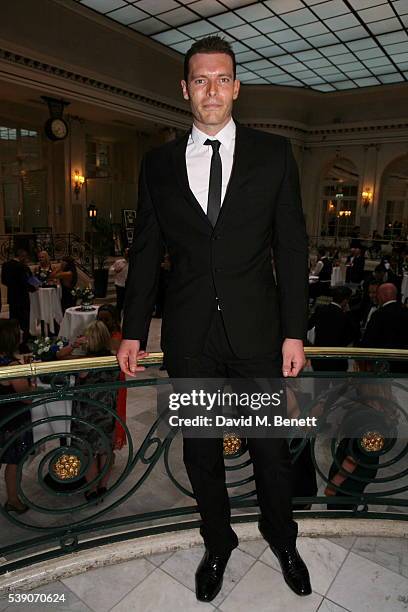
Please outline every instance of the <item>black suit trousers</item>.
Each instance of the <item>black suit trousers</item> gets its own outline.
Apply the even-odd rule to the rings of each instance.
[[[183,456],[185,465],[198,506],[202,521],[201,534],[207,547],[213,552],[219,554],[227,553],[238,545],[238,539],[230,524],[231,513],[227,489],[223,451],[223,440],[219,438],[185,438],[183,442]],[[248,438],[248,449],[252,460],[258,499],[261,514],[260,523],[268,540],[278,546],[295,545],[298,529],[297,523],[293,520],[292,507],[292,474],[288,440],[279,438]],[[233,352],[226,334],[221,311],[215,310],[203,352],[200,356],[190,357],[165,353],[166,367],[171,378],[281,378],[282,359],[280,351],[263,355],[258,358],[238,359]]]

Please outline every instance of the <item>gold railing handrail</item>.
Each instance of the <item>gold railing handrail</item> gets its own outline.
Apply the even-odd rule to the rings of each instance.
[[[49,362],[33,362],[26,364],[0,367],[0,380],[4,379],[22,377],[32,377],[47,374],[51,374],[75,371],[85,371],[89,369],[103,369],[109,367],[114,367],[118,365],[116,356],[108,356],[106,357],[95,357],[53,361]],[[307,358],[319,356],[326,357],[360,358],[377,359],[397,359],[408,360],[408,350],[394,349],[382,349],[351,347],[305,347],[305,354]],[[163,352],[151,352],[147,357],[143,358],[138,361],[139,365],[146,365],[162,363],[163,359]]]

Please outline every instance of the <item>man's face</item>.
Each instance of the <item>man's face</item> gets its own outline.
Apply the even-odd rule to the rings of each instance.
[[[234,79],[232,58],[224,53],[198,53],[190,57],[188,83],[181,81],[184,98],[190,101],[192,113],[196,124],[199,129],[207,128],[207,133],[218,131],[227,124],[231,116],[233,101],[238,97],[240,82]]]

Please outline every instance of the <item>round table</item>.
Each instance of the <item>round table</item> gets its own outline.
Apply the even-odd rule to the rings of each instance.
[[[83,335],[84,331],[89,324],[97,318],[98,306],[93,306],[91,310],[83,311],[79,309],[82,307],[74,306],[76,307],[71,307],[66,310],[60,327],[59,336],[62,338],[66,338],[72,342],[79,336]]]
[[[33,406],[31,410],[31,419],[33,424],[33,434],[34,442],[40,441],[48,435],[58,434],[65,437],[71,431],[71,419],[57,419],[42,423],[39,422],[40,420],[51,417],[51,418],[65,416],[70,417],[72,413],[72,400],[56,400],[39,405]],[[51,386],[38,380],[37,387],[51,390]],[[70,386],[74,386],[75,378],[71,375],[69,378]],[[38,425],[34,424],[37,420]]]
[[[61,306],[61,287],[40,287],[37,291],[30,293],[30,333],[33,335],[38,335],[38,327],[41,321],[48,326],[49,332],[53,334],[55,333],[54,321],[60,324],[63,318]],[[43,332],[47,333],[45,328]]]

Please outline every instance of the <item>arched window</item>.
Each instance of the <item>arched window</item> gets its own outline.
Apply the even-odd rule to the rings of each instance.
[[[321,236],[332,236],[336,237],[349,236],[355,224],[359,177],[356,168],[352,162],[346,159],[340,158],[334,161],[325,172],[321,184],[321,208],[320,231]]]
[[[378,223],[378,231],[383,234],[384,238],[393,239],[405,238],[408,231],[408,155],[392,161],[383,173],[380,197]]]

